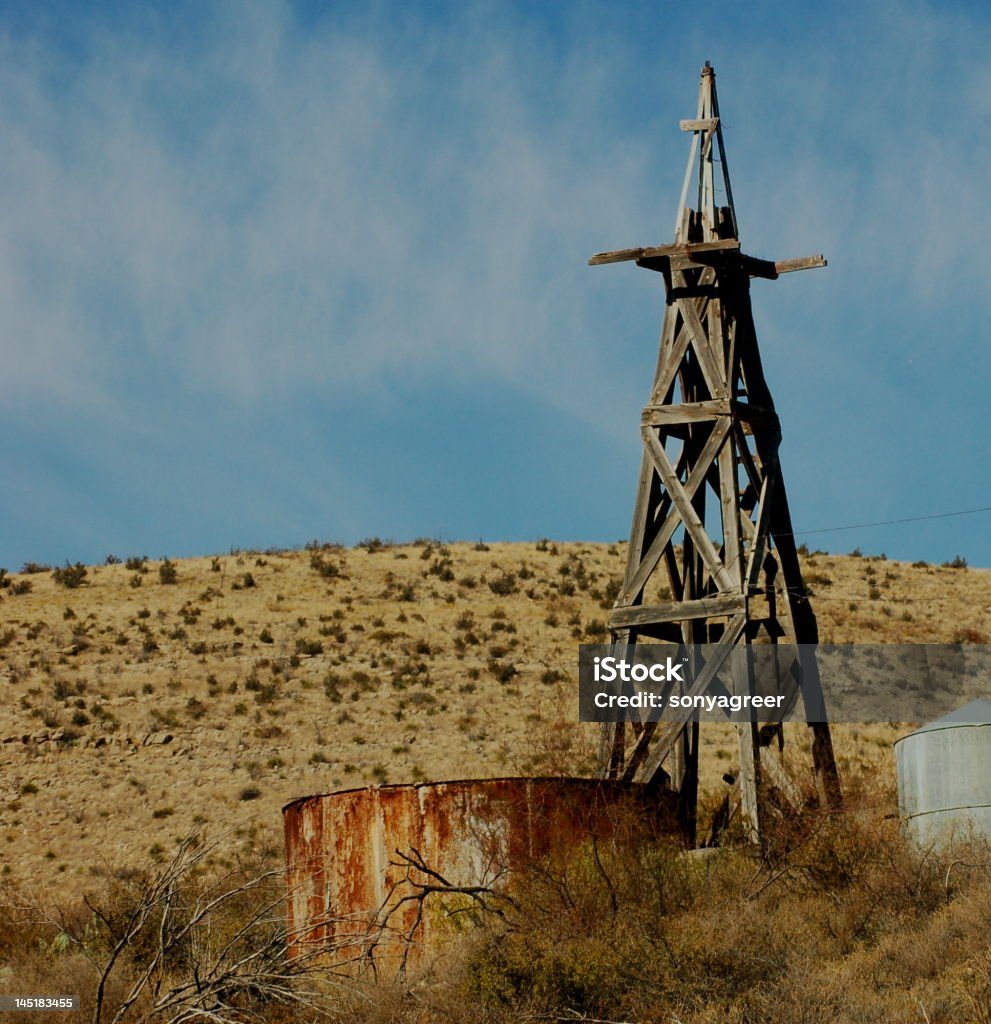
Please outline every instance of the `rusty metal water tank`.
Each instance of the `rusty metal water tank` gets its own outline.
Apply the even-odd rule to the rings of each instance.
[[[405,961],[420,966],[439,950],[451,929],[451,909],[471,905],[471,896],[430,894],[422,903],[415,898],[425,884],[500,890],[511,875],[542,859],[564,854],[589,837],[601,838],[661,820],[657,794],[647,795],[643,786],[579,778],[499,778],[371,787],[304,797],[283,807],[289,891],[289,932],[292,951],[299,954],[315,948],[337,947],[332,958],[389,972]]]
[[[923,844],[938,843],[954,835],[964,837],[969,834],[991,836],[991,701],[977,700],[923,727],[895,742],[900,815],[909,834]]]

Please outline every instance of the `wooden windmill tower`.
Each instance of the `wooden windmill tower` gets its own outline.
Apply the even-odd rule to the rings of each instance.
[[[780,426],[763,373],[750,302],[750,278],[776,279],[782,273],[827,265],[821,255],[774,263],[741,253],[712,67],[702,69],[697,115],[679,126],[693,136],[672,244],[596,254],[590,265],[632,261],[663,276],[667,303],[652,390],[641,419],[643,450],[626,570],[610,621],[614,645],[663,642],[711,646],[705,663],[693,662],[688,693],[704,693],[720,671],[730,671],[736,693],[753,686],[752,644],[815,645],[818,639],[817,623],[803,583],[779,461]],[[692,710],[665,711],[662,720],[604,724],[600,752],[601,773],[609,777],[663,784],[678,791],[681,825],[695,844],[700,726]],[[741,765],[721,815],[738,799],[753,836],[760,836],[769,793],[792,800],[797,792],[780,759],[784,731],[779,723],[737,725]],[[841,798],[828,724],[810,720],[814,772],[821,801],[834,807]],[[798,647],[807,716],[810,692],[818,694],[818,674],[811,646]]]

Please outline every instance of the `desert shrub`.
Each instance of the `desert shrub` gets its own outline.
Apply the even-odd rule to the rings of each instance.
[[[166,557],[163,560],[158,569],[160,583],[168,585],[173,585],[178,583],[178,571],[175,563]]]
[[[494,658],[490,658],[487,664],[487,668],[490,673],[500,684],[505,685],[518,675],[518,670],[513,664],[504,662]]]
[[[125,561],[125,568],[132,572],[145,573],[147,570],[146,564],[148,560],[147,556],[128,556]]]
[[[511,572],[504,572],[494,579],[487,582],[488,586],[493,593],[499,596],[507,596],[516,592],[518,588],[517,577]]]
[[[631,832],[628,839],[587,841],[562,860],[540,863],[510,886],[513,903],[488,917],[471,940],[453,984],[479,1019],[501,1022],[524,1019],[654,1020],[660,1008],[679,1021],[884,1021],[900,1019],[902,992],[927,983],[933,1003],[947,1008],[939,1019],[971,1019],[971,1002],[957,984],[958,970],[988,958],[982,929],[991,924],[991,862],[988,849],[918,850],[902,836],[896,821],[885,821],[876,808],[857,804],[836,815],[810,811],[777,823],[764,858],[754,848],[727,849],[701,857],[684,855],[676,843]]]
[[[204,702],[195,697],[190,697],[187,701],[186,708],[187,714],[192,718],[197,721],[203,718],[208,710]]]
[[[42,563],[37,563],[32,561],[28,561],[23,564],[20,571],[22,575],[32,575],[39,574],[51,571],[52,566]]]
[[[602,591],[601,597],[599,601],[600,605],[603,609],[611,609],[614,605],[621,589],[622,584],[620,578],[616,578],[608,581]]]
[[[175,846],[156,843],[147,850],[152,866],[97,876],[89,881],[85,901],[44,908],[16,891],[3,891],[4,914],[0,923],[0,962],[32,990],[79,993],[82,1012],[63,1015],[102,1023],[254,1020],[266,1024],[304,1024],[326,1018],[336,1001],[325,996],[314,1010],[315,985],[305,977],[317,968],[311,952],[293,958],[286,948],[285,880],[266,852],[238,851],[234,867],[222,868],[232,844],[188,836]],[[330,942],[322,950],[332,961],[344,959]],[[63,1019],[62,1015],[48,1015],[45,1020]]]
[[[431,575],[436,576],[441,582],[449,582],[454,580],[455,576],[452,568],[453,564],[449,558],[437,558],[431,565],[427,571],[427,575]]]
[[[404,690],[414,685],[429,686],[431,682],[428,667],[425,663],[414,658],[408,658],[403,662],[397,665],[391,674],[390,682],[393,688],[399,690]]]
[[[942,568],[961,569],[966,569],[968,565],[967,559],[958,554],[951,560],[942,563]]]
[[[342,567],[338,562],[327,559],[321,551],[315,549],[310,556],[310,566],[315,571],[324,579],[335,579],[343,576]]]
[[[87,575],[87,568],[80,562],[73,564],[66,562],[65,566],[55,568],[52,572],[52,578],[59,584],[67,588],[72,589],[78,588],[84,581]]]

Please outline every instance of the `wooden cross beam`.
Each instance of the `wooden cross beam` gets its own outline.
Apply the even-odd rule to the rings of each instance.
[[[633,248],[597,253],[589,258],[588,265],[593,266],[632,261],[649,269],[660,269],[657,265],[646,265],[645,261],[669,260],[675,269],[686,269],[712,265],[722,258],[733,256],[740,260],[750,276],[774,280],[781,274],[827,266],[827,261],[822,254],[778,261],[767,261],[744,255],[740,251],[740,243],[736,238],[705,243],[677,243],[661,246]]]

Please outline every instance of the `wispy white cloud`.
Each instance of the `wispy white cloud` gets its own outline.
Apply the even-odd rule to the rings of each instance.
[[[0,179],[0,292],[9,387],[25,397],[98,405],[124,390],[143,391],[142,374],[155,373],[158,384],[243,402],[320,387],[375,389],[412,375],[453,380],[488,372],[525,386],[536,376],[552,390],[561,362],[596,358],[581,330],[580,277],[591,239],[631,231],[637,205],[621,192],[644,188],[645,146],[631,139],[605,152],[589,148],[602,112],[614,102],[606,55],[549,72],[513,41],[486,36],[470,22],[434,29],[426,50],[395,61],[396,44],[328,24],[305,36],[285,9],[255,8],[233,33],[183,59],[104,29],[69,76],[52,74],[59,56],[35,50],[27,61],[9,40],[0,77],[0,112],[9,156]]]

